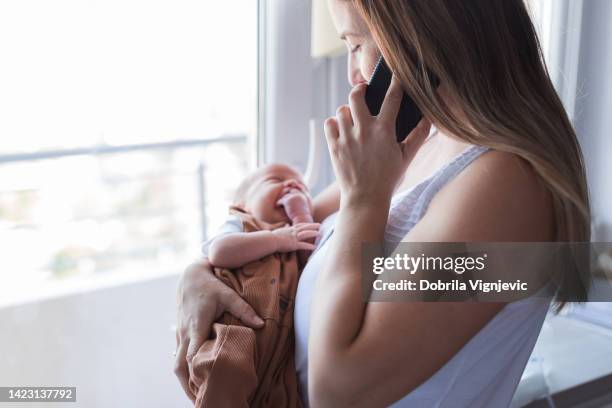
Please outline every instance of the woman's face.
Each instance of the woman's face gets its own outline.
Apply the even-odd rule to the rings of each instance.
[[[333,21],[339,33],[341,38],[346,44],[348,51],[348,77],[349,83],[353,86],[363,82],[367,82],[370,78],[380,55],[380,52],[365,22],[353,5],[351,1],[343,0],[329,0],[329,5]]]

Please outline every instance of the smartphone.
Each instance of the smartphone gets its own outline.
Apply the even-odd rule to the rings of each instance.
[[[380,112],[384,98],[391,83],[392,72],[381,55],[374,70],[367,87],[365,97],[366,103],[372,115],[375,116]],[[422,117],[421,111],[409,95],[404,92],[400,107],[396,121],[396,138],[398,142],[402,142],[417,125],[420,121]],[[437,87],[437,80],[432,77],[435,81]]]

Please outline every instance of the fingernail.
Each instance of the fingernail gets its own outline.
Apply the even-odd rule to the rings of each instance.
[[[259,325],[263,325],[265,323],[263,319],[259,317],[255,317],[257,318],[255,319],[257,324]]]

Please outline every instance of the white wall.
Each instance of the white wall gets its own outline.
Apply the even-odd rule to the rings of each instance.
[[[266,162],[284,161],[304,169],[308,147],[308,120],[311,115],[311,106],[314,92],[312,86],[315,76],[315,68],[309,53],[310,33],[310,2],[268,0],[266,4],[265,53],[265,88],[265,151],[264,158]]]
[[[575,126],[582,145],[586,161],[593,213],[597,221],[604,224],[601,228],[599,234],[595,239],[612,241],[612,22],[612,2],[608,0],[587,0],[584,4],[579,67]]]
[[[320,144],[324,144],[323,120],[334,113],[339,104],[347,103],[349,88],[346,72],[346,57],[342,56],[331,59],[313,59],[310,55],[310,19],[311,5],[309,1],[290,1],[266,0],[267,11],[265,35],[265,122],[264,126],[265,138],[263,160],[267,162],[284,162],[294,165],[304,172],[309,150],[309,119],[316,119]],[[320,163],[322,177],[313,189],[314,194],[332,181],[333,173],[325,144]]]
[[[77,403],[65,404],[72,407],[95,408],[121,407],[142,408],[190,407],[192,403],[185,397],[173,371],[175,336],[170,329],[175,321],[175,295],[177,275],[173,275],[135,283],[101,289],[23,305],[0,309],[0,386],[77,386]],[[24,403],[19,407],[50,406],[44,403],[29,405]]]

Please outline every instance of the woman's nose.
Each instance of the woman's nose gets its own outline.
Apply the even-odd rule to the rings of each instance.
[[[353,87],[360,83],[366,82],[368,81],[364,78],[359,69],[354,69],[356,70],[351,71],[349,77],[349,82],[351,86],[352,87]]]
[[[359,65],[354,57],[350,57],[348,61],[347,68],[348,78],[351,88],[358,84],[364,82],[368,82],[363,76]]]

